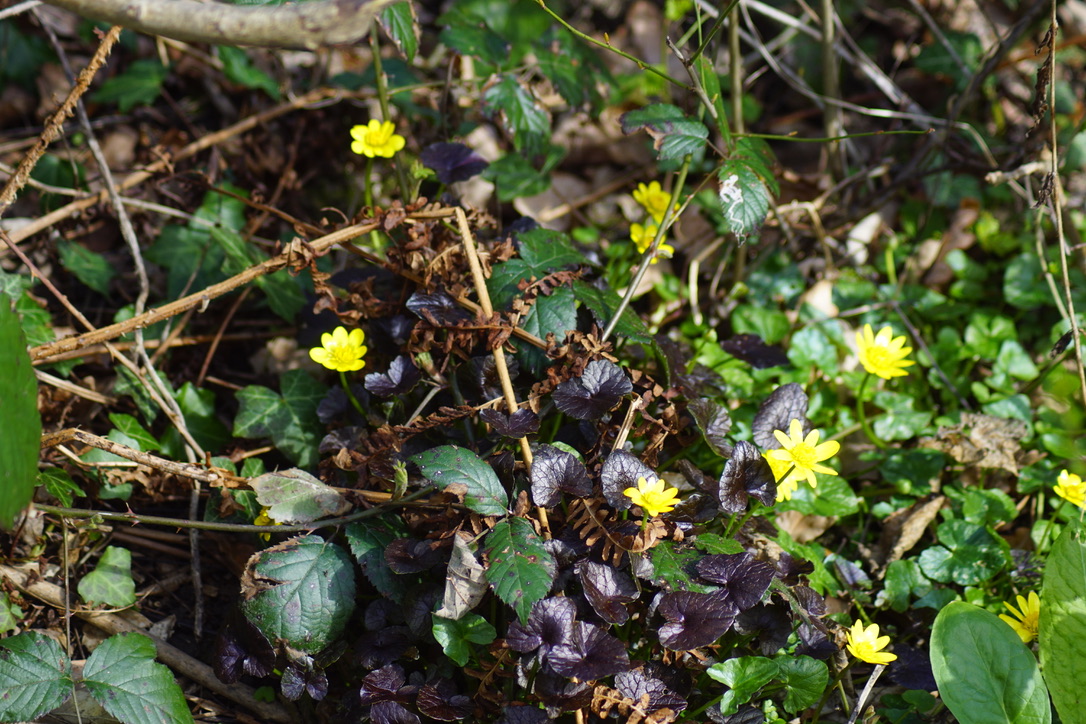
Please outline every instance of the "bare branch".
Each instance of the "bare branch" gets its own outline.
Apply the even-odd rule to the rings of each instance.
[[[354,43],[366,36],[378,13],[397,0],[324,0],[273,7],[257,6],[241,6],[193,0],[45,0],[48,4],[63,8],[88,18],[101,20],[152,35],[159,35],[184,41],[217,44],[312,49],[322,46]]]

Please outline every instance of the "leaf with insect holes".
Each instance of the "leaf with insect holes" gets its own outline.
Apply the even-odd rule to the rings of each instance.
[[[691,591],[679,591],[662,595],[658,611],[668,622],[659,628],[660,641],[666,648],[677,651],[691,650],[712,644],[732,627],[739,610],[723,596],[717,593],[702,593]]]
[[[624,490],[631,487],[638,488],[638,478],[644,478],[650,483],[658,478],[654,470],[643,463],[636,457],[622,450],[614,450],[603,463],[600,474],[602,491],[609,505],[619,510],[626,510],[632,505],[631,499],[624,494]]]
[[[449,184],[469,179],[479,174],[488,167],[489,163],[469,147],[461,143],[453,143],[439,142],[426,147],[420,154],[420,160],[424,166],[435,171],[438,181],[444,184]]]
[[[688,118],[679,107],[667,104],[653,104],[641,109],[627,112],[620,117],[620,122],[623,133],[629,135],[639,130],[645,130],[653,139],[655,149],[660,160],[674,159],[703,152],[708,138],[708,129],[701,122]]]
[[[770,196],[765,184],[747,160],[740,159],[725,162],[717,173],[720,182],[719,195],[723,217],[727,230],[735,234],[740,243],[757,234],[769,211]]]
[[[539,431],[539,419],[535,413],[527,409],[519,409],[508,415],[492,408],[488,408],[480,411],[480,418],[492,427],[495,432],[504,437],[515,439],[521,438]]]
[[[780,444],[774,434],[774,430],[779,430],[787,434],[792,420],[797,419],[802,422],[804,435],[811,431],[811,426],[806,417],[808,405],[808,398],[802,387],[796,383],[788,383],[777,388],[761,405],[753,420],[752,429],[754,442],[763,448],[769,450],[779,448]]]
[[[256,493],[258,502],[268,509],[268,515],[274,521],[281,523],[307,523],[324,517],[340,515],[350,509],[351,505],[338,491],[301,469],[293,468],[260,475],[249,483]]]
[[[708,399],[697,399],[689,402],[688,409],[695,420],[706,442],[712,450],[722,457],[729,457],[732,453],[733,447],[726,437],[731,428],[732,422],[726,407]]]
[[[570,379],[560,384],[552,395],[555,405],[560,411],[577,419],[586,420],[598,419],[617,406],[624,396],[632,392],[632,384],[624,372],[616,365],[608,360],[596,360],[588,364],[581,376]]]
[[[397,357],[391,362],[387,373],[370,373],[365,376],[365,388],[370,392],[381,397],[388,397],[404,395],[411,390],[420,379],[420,373],[408,356],[402,355]]]
[[[740,441],[736,446],[730,459],[725,466],[718,485],[718,498],[724,512],[734,514],[743,512],[747,509],[750,497],[754,497],[767,507],[776,503],[777,485],[771,468],[764,457],[755,446],[745,441]]]
[[[544,598],[549,591],[557,572],[556,562],[528,521],[522,518],[513,517],[500,520],[487,536],[485,545],[488,563],[486,570],[486,577],[500,599],[515,609],[521,621],[526,621],[534,603]]]
[[[535,452],[530,475],[532,499],[537,506],[551,507],[558,504],[561,499],[560,492],[566,492],[577,497],[588,497],[592,491],[592,483],[584,464],[575,458],[572,454],[551,445],[541,444]]]
[[[417,464],[423,476],[442,489],[454,484],[461,484],[466,487],[465,506],[482,515],[506,515],[509,498],[494,470],[474,453],[458,446],[447,445],[434,448],[414,456],[410,459]]]

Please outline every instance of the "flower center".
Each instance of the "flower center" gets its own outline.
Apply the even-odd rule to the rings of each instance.
[[[386,131],[384,127],[382,127],[377,130],[368,131],[366,141],[372,146],[377,147],[382,146],[387,144],[391,133]]]
[[[812,468],[818,461],[814,447],[804,442],[800,442],[789,451],[796,467],[808,469]]]
[[[335,364],[340,366],[351,364],[357,360],[358,356],[356,350],[349,346],[345,345],[343,346],[334,346],[328,349],[328,353]]]
[[[867,354],[868,360],[872,367],[879,368],[893,365],[893,360],[886,347],[879,345],[875,345],[867,350]]]

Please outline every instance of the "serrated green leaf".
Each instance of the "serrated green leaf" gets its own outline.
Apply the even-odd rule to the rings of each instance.
[[[522,623],[526,621],[534,603],[547,596],[557,572],[556,562],[528,521],[515,517],[499,521],[486,538],[485,547],[488,561],[486,577],[500,599],[515,609]]]
[[[727,660],[709,667],[706,672],[711,678],[731,688],[721,696],[720,707],[721,713],[727,716],[736,713],[741,705],[747,703],[756,692],[772,680],[778,673],[778,666],[776,662],[765,657],[755,656],[745,656]]]
[[[27,349],[20,319],[8,299],[0,297],[0,369],[5,370],[0,377],[0,465],[4,478],[0,490],[0,526],[10,529],[16,515],[30,502],[37,483],[37,466],[41,433],[41,421],[37,405],[37,382]]]
[[[600,289],[581,280],[575,280],[572,287],[575,298],[590,310],[597,324],[603,329],[610,321],[621,304],[621,297],[610,288]],[[653,340],[643,320],[630,307],[626,307],[614,330],[616,337],[644,344],[652,344]]]
[[[125,608],[136,603],[135,586],[131,570],[131,553],[128,549],[112,546],[107,546],[93,571],[85,575],[78,583],[77,589],[82,599],[91,605],[100,603],[113,608]]]
[[[471,451],[453,444],[434,448],[414,456],[410,459],[418,465],[423,476],[442,489],[454,484],[460,484],[466,487],[465,506],[482,515],[506,515],[510,498],[492,468]]]
[[[736,142],[736,146],[732,158],[746,161],[750,167],[766,184],[773,196],[779,195],[779,185],[773,173],[773,167],[776,162],[776,158],[767,141],[761,138],[741,137]]]
[[[361,521],[347,525],[345,532],[348,544],[360,567],[366,577],[381,594],[395,602],[405,604],[407,591],[412,580],[412,576],[396,574],[390,569],[383,552],[394,539],[407,537],[408,533],[399,518],[388,518]]]
[[[83,682],[92,695],[110,714],[124,722],[143,724],[182,724],[193,721],[184,694],[167,667],[154,661],[156,654],[155,644],[148,637],[138,633],[122,633],[109,637],[98,646],[87,660],[83,674]]]
[[[248,88],[262,90],[275,101],[280,101],[281,95],[277,83],[272,77],[252,64],[251,60],[243,49],[230,46],[221,46],[218,50],[220,59],[223,64],[224,75],[231,81]]]
[[[326,388],[302,370],[289,370],[281,376],[282,395],[262,386],[250,386],[238,391],[239,410],[234,422],[234,434],[243,437],[270,437],[280,451],[300,467],[308,467],[316,463],[319,443],[323,432],[316,415],[317,405],[326,393]]]
[[[931,658],[932,668],[942,699],[961,724],[990,724],[997,722],[1012,724],[1048,724],[1051,720],[1050,706],[1046,688],[1035,658],[1011,627],[989,611],[963,602],[951,602],[940,611],[933,626],[931,642]]]
[[[691,547],[681,547],[669,540],[662,540],[650,550],[650,558],[653,568],[652,581],[667,591],[678,591],[687,590],[705,593],[716,589],[696,580],[692,575],[694,563],[703,556],[699,551]]]
[[[72,690],[71,667],[70,660],[57,641],[37,631],[30,631],[0,640],[0,721],[22,721],[33,720],[59,706],[67,699]]]
[[[758,233],[768,213],[770,200],[768,191],[763,181],[746,160],[731,160],[724,163],[718,173],[720,186],[718,194],[725,225],[741,242]]]
[[[93,100],[100,103],[117,103],[121,113],[127,113],[135,105],[150,105],[159,97],[162,84],[170,69],[156,60],[139,60],[133,62],[119,75],[105,81],[102,85],[92,96]]]
[[[109,293],[110,283],[116,273],[112,266],[108,263],[102,255],[91,251],[82,245],[61,238],[56,245],[62,266],[84,284],[100,294],[105,295]]]
[[[497,639],[497,633],[494,627],[480,615],[469,613],[456,620],[442,617],[435,614],[432,618],[432,633],[446,655],[461,668],[469,663],[471,651],[470,644],[486,645]]]
[[[1080,721],[1084,703],[1083,682],[1086,678],[1086,653],[1081,645],[1086,639],[1086,549],[1081,531],[1074,525],[1068,525],[1054,543],[1045,566],[1040,610],[1039,633],[1041,664],[1052,700],[1063,722]]]
[[[574,248],[568,235],[562,232],[541,228],[519,234],[520,256],[534,273],[540,276],[568,267],[587,264],[586,256]]]
[[[17,630],[24,613],[20,607],[11,602],[10,598],[6,592],[0,591],[0,633],[4,633]],[[4,689],[2,683],[0,683],[0,689]]]
[[[317,654],[342,634],[355,606],[355,586],[353,565],[344,550],[337,545],[313,534],[293,538],[257,553],[249,560],[242,581],[244,598],[242,608],[247,618],[271,641],[281,640],[287,645],[305,653]]]
[[[412,2],[398,2],[384,9],[379,16],[381,26],[396,45],[401,54],[405,57],[408,63],[413,62],[418,49],[420,33],[417,19]]]
[[[577,330],[577,315],[575,299],[572,290],[568,287],[559,287],[548,296],[539,296],[521,322],[521,327],[527,332],[545,341],[548,334],[554,334],[557,341],[563,340],[569,331]],[[525,342],[518,340],[513,343],[518,349],[517,358],[532,374],[541,375],[550,362],[543,351]]]
[[[677,159],[689,154],[696,156],[703,152],[708,136],[708,130],[701,122],[690,119],[678,107],[668,104],[654,104],[644,108],[626,113],[619,119],[623,132],[628,135],[638,130],[645,130],[653,139],[659,160]]]
[[[507,130],[512,133],[517,150],[527,154],[536,154],[544,149],[550,133],[550,116],[526,89],[520,85],[513,75],[503,75],[497,83],[489,87],[484,93],[484,100],[493,110],[502,112]]]
[[[279,523],[306,523],[328,516],[340,515],[350,509],[350,503],[337,491],[303,470],[294,468],[265,474],[249,482],[254,490],[261,505],[268,508],[268,516]]]
[[[776,677],[784,683],[786,694],[783,704],[784,709],[790,713],[797,713],[817,703],[825,690],[829,679],[829,672],[825,663],[804,655],[794,657],[784,656],[775,659],[778,669]]]
[[[116,429],[124,434],[129,438],[137,442],[137,449],[143,452],[153,451],[159,449],[159,444],[157,439],[143,427],[135,417],[122,413],[109,413],[109,419]]]

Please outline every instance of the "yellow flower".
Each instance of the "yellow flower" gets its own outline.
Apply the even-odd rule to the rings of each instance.
[[[857,619],[847,633],[847,649],[853,656],[867,663],[885,665],[897,659],[896,655],[881,651],[890,643],[890,638],[886,636],[879,636],[879,628],[878,624],[872,624],[865,629],[862,622]]]
[[[840,444],[834,440],[818,445],[819,431],[813,429],[804,439],[803,432],[803,424],[797,419],[792,419],[788,435],[779,430],[774,430],[774,435],[782,447],[764,453],[768,460],[795,466],[788,479],[805,479],[813,487],[817,487],[816,472],[832,475],[837,475],[836,471],[819,463],[836,455],[840,448]],[[782,473],[787,468],[781,468]]]
[[[1040,601],[1036,592],[1031,591],[1027,599],[1021,595],[1017,595],[1018,610],[1008,602],[1004,602],[1004,606],[1011,612],[1012,616],[1000,613],[999,617],[1012,627],[1024,643],[1029,643],[1037,637],[1038,631],[1040,607]]]
[[[791,500],[793,494],[798,488],[798,479],[795,474],[795,468],[792,462],[783,460],[778,460],[768,455],[768,453],[762,453],[769,465],[777,485],[777,502]]]
[[[395,133],[395,125],[388,121],[382,122],[372,118],[366,126],[358,125],[352,127],[350,132],[353,139],[351,149],[354,153],[371,158],[378,157],[390,158],[405,146],[405,138]]]
[[[262,508],[260,513],[253,521],[254,525],[265,526],[273,526],[282,525],[282,523],[271,518],[268,514],[268,507]],[[270,533],[260,533],[259,536],[266,541],[270,541],[271,535]]]
[[[649,225],[645,228],[640,224],[635,223],[631,224],[630,233],[631,239],[634,243],[639,253],[644,254],[650,247],[658,231],[657,225]],[[674,248],[662,240],[657,249],[657,253],[650,262],[653,264],[657,263],[657,257],[671,258],[674,252]]]
[[[875,335],[870,324],[866,324],[862,332],[857,332],[856,337],[859,359],[865,370],[869,373],[888,380],[894,377],[907,375],[903,368],[914,365],[914,361],[904,358],[913,351],[911,347],[905,347],[906,338],[904,336],[894,337],[891,327],[885,326]]]
[[[1056,494],[1080,508],[1086,509],[1086,484],[1079,475],[1064,470],[1059,474],[1057,483],[1054,488]]]
[[[367,351],[367,347],[363,346],[364,334],[361,329],[353,329],[348,333],[345,327],[339,326],[331,333],[322,333],[322,346],[310,349],[309,353],[311,358],[316,362],[331,370],[345,372],[361,370],[365,364],[363,358]]]
[[[630,487],[624,490],[624,494],[631,499],[633,503],[641,507],[647,516],[652,517],[665,512],[670,512],[678,501],[677,496],[678,492],[677,488],[666,488],[664,481],[659,478],[650,483],[643,477],[638,477],[637,488]]]
[[[640,183],[632,195],[635,201],[645,209],[657,224],[663,221],[671,195],[664,191],[659,182],[654,181],[647,185]],[[679,208],[676,204],[675,209]]]

